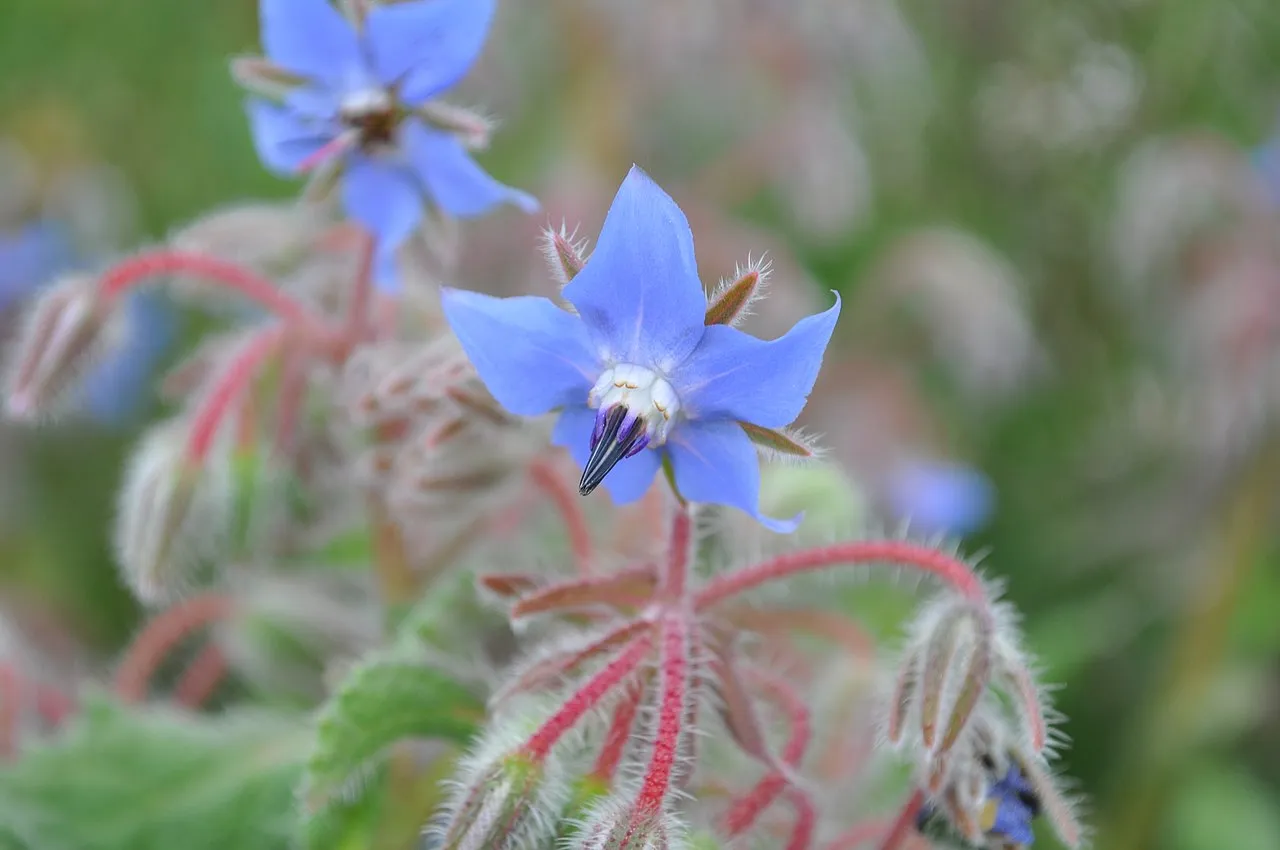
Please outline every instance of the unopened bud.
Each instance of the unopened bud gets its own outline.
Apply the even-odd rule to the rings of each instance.
[[[458,782],[458,793],[435,829],[439,850],[521,850],[526,847],[549,845],[553,839],[557,821],[567,800],[568,783],[555,759],[536,759],[513,748],[493,759],[484,759],[483,754],[463,764],[463,773],[472,773],[472,779]]]
[[[567,846],[575,850],[683,850],[688,847],[684,825],[670,813],[656,811],[638,811],[634,804],[614,796],[602,799],[593,808],[579,826],[577,836]]]
[[[99,297],[90,277],[78,275],[67,278],[44,292],[32,306],[12,352],[6,397],[6,411],[13,419],[30,420],[55,411],[88,367],[94,363],[112,340],[112,303]]]
[[[748,260],[746,267],[737,269],[734,279],[723,281],[709,300],[704,320],[705,325],[723,324],[736,325],[750,314],[751,305],[763,295],[766,282],[772,266],[762,257],[759,261]]]
[[[115,537],[117,554],[124,578],[139,599],[148,603],[163,602],[184,586],[203,558],[208,556],[225,535],[233,489],[229,465],[208,463],[197,469],[188,463],[185,452],[187,432],[186,422],[177,419],[153,429],[138,446],[121,491]]]
[[[581,271],[585,264],[586,241],[576,239],[576,231],[569,233],[563,223],[558,230],[546,229],[543,235],[543,246],[546,259],[553,275],[562,284],[567,284]]]

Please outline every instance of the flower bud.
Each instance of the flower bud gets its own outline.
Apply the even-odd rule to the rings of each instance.
[[[114,313],[111,303],[99,298],[90,277],[78,275],[66,278],[44,292],[32,306],[12,352],[5,403],[8,415],[14,419],[31,420],[54,411],[65,399],[77,380],[111,342]]]
[[[617,796],[605,797],[596,804],[579,825],[577,835],[567,846],[576,850],[675,850],[688,847],[684,825],[670,813],[639,811],[633,804]]]
[[[185,457],[187,423],[176,419],[152,430],[137,447],[121,491],[115,533],[116,551],[125,581],[141,601],[155,604],[171,597],[190,580],[194,571],[223,538],[228,522],[233,490],[230,467],[224,463],[207,463],[201,468],[192,468]]]
[[[428,829],[438,838],[436,845],[442,850],[521,850],[526,847],[547,845],[551,843],[558,820],[570,793],[569,784],[556,758],[539,759],[522,752],[515,746],[501,746],[510,743],[505,735],[498,735],[461,765],[462,778],[457,782],[454,797],[435,826]]]

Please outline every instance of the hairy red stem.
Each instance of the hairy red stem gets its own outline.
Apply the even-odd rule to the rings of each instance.
[[[173,274],[187,274],[203,278],[240,294],[262,305],[283,319],[304,324],[315,324],[318,320],[305,304],[277,288],[272,281],[240,265],[200,254],[164,249],[136,255],[119,263],[106,272],[98,282],[101,296],[112,298],[152,277]]]
[[[539,662],[523,671],[494,695],[493,702],[501,702],[512,694],[530,689],[552,678],[570,673],[581,664],[601,656],[613,648],[624,646],[652,629],[651,623],[639,619],[629,621],[594,639],[588,645]]]
[[[127,651],[116,672],[115,691],[120,698],[129,702],[137,702],[145,697],[149,680],[160,663],[182,639],[196,629],[228,617],[234,609],[234,600],[229,595],[205,594],[178,603],[148,621]]]
[[[611,784],[618,766],[621,762],[630,739],[633,726],[643,698],[644,688],[641,683],[637,682],[629,687],[614,715],[591,775],[607,786]]]
[[[812,846],[817,825],[817,813],[813,802],[808,795],[798,788],[793,787],[788,790],[787,798],[795,811],[795,819],[790,838],[786,846],[786,850],[807,850]]]
[[[690,613],[685,610],[670,610],[663,615],[659,627],[660,652],[659,671],[661,689],[658,714],[658,727],[648,768],[642,782],[635,808],[637,818],[653,817],[660,813],[671,784],[676,761],[679,755],[682,728],[685,718],[689,671],[690,639]]]
[[[639,667],[649,653],[652,646],[652,636],[647,634],[634,640],[616,657],[570,697],[533,735],[524,745],[522,749],[532,760],[540,761],[546,758],[555,744],[577,724],[585,714],[600,703],[617,686]]]
[[[986,596],[979,579],[966,563],[956,558],[928,547],[904,541],[888,540],[843,543],[786,554],[735,572],[722,574],[711,580],[695,597],[695,605],[701,610],[714,606],[732,597],[770,582],[841,564],[858,564],[889,562],[926,572],[949,584],[966,597],[986,606]]]
[[[534,462],[530,469],[531,478],[538,488],[548,496],[564,522],[578,574],[586,576],[592,572],[593,546],[589,528],[578,498],[552,466],[544,461]]]
[[[252,335],[241,347],[219,375],[215,379],[212,386],[195,410],[186,446],[187,460],[198,467],[206,458],[220,425],[228,414],[234,403],[252,380],[265,360],[275,352],[284,338],[284,326],[274,325]]]
[[[687,506],[681,505],[677,509],[672,524],[666,568],[663,578],[662,595],[671,601],[683,599],[687,591],[687,577],[693,542],[691,514]]]

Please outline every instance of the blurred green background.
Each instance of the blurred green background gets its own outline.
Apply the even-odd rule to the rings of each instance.
[[[708,283],[751,252],[771,252],[781,313],[805,313],[826,288],[843,291],[847,307],[809,417],[883,514],[932,515],[936,530],[960,535],[1007,584],[1067,719],[1066,768],[1087,794],[1098,847],[1263,850],[1280,847],[1280,402],[1280,147],[1268,148],[1280,106],[1280,6],[1272,0],[1125,0],[1121,2],[669,0],[505,0],[482,64],[464,86],[461,102],[486,105],[503,120],[485,164],[501,179],[539,194],[548,214],[513,227],[511,217],[467,227],[461,281],[476,288],[519,290],[540,277],[533,228],[564,216],[591,232],[629,162],[640,162],[688,208]],[[288,196],[296,189],[260,168],[225,60],[257,48],[256,4],[249,0],[10,0],[0,5],[0,134],[27,150],[42,181],[85,162],[113,167],[129,186],[139,242],[237,198]],[[116,581],[108,540],[113,494],[138,420],[121,429],[70,422],[33,434],[9,428],[0,437],[0,588],[6,615],[103,663],[130,635],[138,613]]]

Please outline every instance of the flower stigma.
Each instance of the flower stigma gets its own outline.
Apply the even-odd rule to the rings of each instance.
[[[653,370],[630,364],[621,364],[606,369],[588,395],[588,406],[597,411],[590,447],[591,451],[580,482],[580,494],[586,495],[593,491],[618,462],[643,450],[664,445],[680,408],[679,399],[670,383]]]
[[[359,146],[366,148],[390,146],[395,143],[395,133],[402,116],[391,93],[384,88],[373,86],[353,90],[342,98],[339,109],[339,117],[344,126],[359,133]]]

